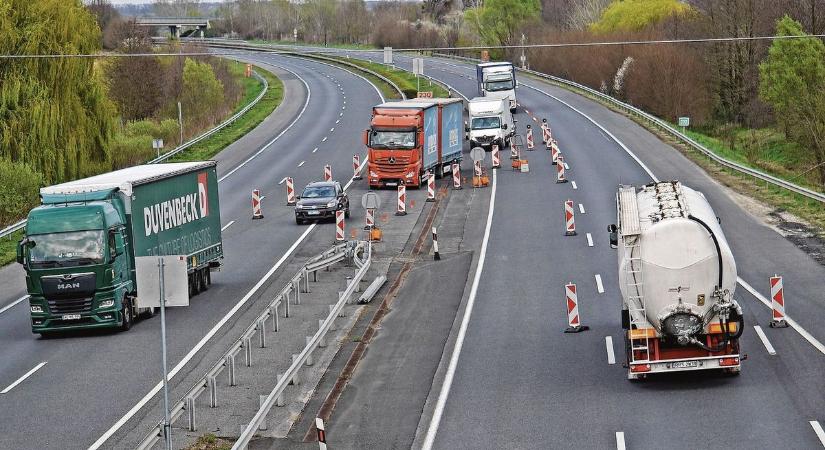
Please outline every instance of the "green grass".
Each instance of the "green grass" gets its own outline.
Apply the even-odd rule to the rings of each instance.
[[[378,87],[385,99],[389,100],[394,99],[401,99],[400,94],[389,84],[380,78],[373,75],[367,72],[355,69],[365,78]],[[325,56],[324,61],[342,68],[346,70],[352,70],[354,68],[345,64],[336,62],[336,58],[329,58]],[[313,56],[304,56],[310,58]]]
[[[213,434],[207,433],[197,438],[196,442],[185,449],[187,450],[230,450],[232,446],[232,442],[219,438]]]
[[[4,266],[16,261],[16,252],[17,244],[24,236],[23,230],[19,230],[5,237],[0,238],[0,267]]]
[[[266,70],[258,69],[258,73],[267,80],[269,87],[264,97],[252,108],[234,122],[207,139],[187,149],[170,159],[169,161],[197,161],[211,159],[222,150],[252,130],[274,111],[283,99],[283,83],[276,77]],[[247,78],[243,75],[245,68],[245,64],[239,63],[232,63],[232,70],[241,80],[244,92],[243,97],[233,113],[234,114],[257,97],[263,88],[263,84],[253,77]]]
[[[437,83],[433,83],[427,78],[421,77],[418,84],[416,77],[410,72],[381,64],[358,59],[349,58],[346,61],[356,65],[373,71],[387,78],[396,84],[405,94],[409,98],[416,98],[419,85],[421,91],[432,91],[434,97],[443,98],[449,97],[449,92],[441,85]]]

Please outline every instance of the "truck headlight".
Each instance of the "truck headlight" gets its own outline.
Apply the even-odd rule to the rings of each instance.
[[[108,308],[114,306],[114,299],[110,299],[108,300],[104,300],[101,302],[100,303],[98,307],[101,308]]]
[[[379,175],[375,172],[373,171],[368,172],[370,173],[370,177],[375,178],[379,177],[377,176]]]
[[[30,308],[31,312],[34,313],[43,313],[43,309],[42,306],[36,305],[31,305]]]
[[[412,179],[414,177],[415,173],[414,172],[410,172],[406,174],[406,178]]]

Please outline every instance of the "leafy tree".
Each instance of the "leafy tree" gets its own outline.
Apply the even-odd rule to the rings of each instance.
[[[205,62],[199,62],[193,59],[187,58],[184,63],[181,98],[182,107],[184,112],[184,123],[199,126],[209,123],[220,117],[220,112],[222,112],[225,98],[223,84],[217,79],[211,66]]]
[[[626,0],[612,2],[602,13],[601,18],[591,26],[591,30],[598,33],[604,33],[618,31],[640,31],[671,16],[685,14],[692,10],[689,6],[677,0]]]
[[[820,182],[825,185],[825,44],[817,38],[810,38],[775,40],[769,50],[768,56],[760,66],[760,96],[774,108],[777,119],[787,132],[789,138],[802,146],[811,149],[819,171]],[[805,36],[801,24],[786,16],[778,21],[777,36]]]
[[[541,6],[539,0],[487,0],[482,7],[466,10],[467,21],[487,45],[515,45],[519,40],[522,32],[528,24],[539,19],[541,12]]]

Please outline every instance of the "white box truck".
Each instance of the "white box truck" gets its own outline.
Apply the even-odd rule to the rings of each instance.
[[[477,97],[470,100],[468,104],[469,118],[468,126],[465,128],[472,147],[481,147],[491,151],[494,142],[502,149],[508,146],[515,131],[514,120],[509,108],[507,100],[502,98]]]
[[[515,69],[512,63],[508,62],[485,62],[477,64],[477,75],[478,95],[486,97],[506,99],[509,104],[509,108],[512,113],[516,112],[517,105],[516,98],[516,84]]]

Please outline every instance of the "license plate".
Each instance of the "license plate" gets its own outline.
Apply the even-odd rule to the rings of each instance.
[[[318,211],[308,211],[307,214],[310,215],[318,215],[321,213]]]
[[[385,185],[388,186],[397,186],[397,183],[395,182],[386,182]]]
[[[678,361],[680,362],[675,362],[671,364],[671,368],[675,369],[688,368],[693,368],[701,366],[699,361]]]
[[[63,315],[62,316],[62,320],[77,320],[81,319],[81,315],[79,314],[65,314]]]

